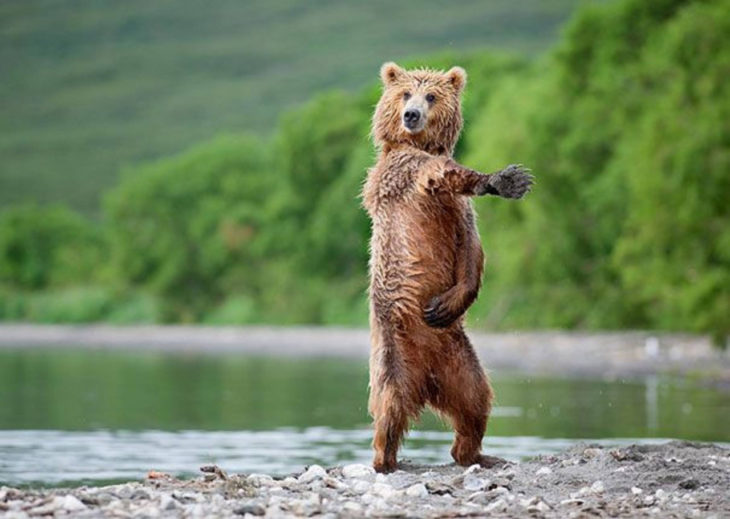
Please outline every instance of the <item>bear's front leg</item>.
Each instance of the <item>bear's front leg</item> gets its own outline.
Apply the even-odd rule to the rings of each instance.
[[[488,186],[494,190],[498,196],[510,199],[519,199],[529,192],[534,182],[534,177],[530,174],[530,170],[525,168],[521,165],[515,165],[513,164],[508,166],[503,170],[489,176]],[[485,188],[484,192],[478,194],[489,194],[489,189]]]
[[[423,318],[429,326],[437,328],[445,328],[449,326],[465,313],[468,307],[476,298],[478,289],[469,289],[461,285],[456,285],[442,294],[432,298],[426,306],[423,313]]]
[[[429,195],[436,195],[443,191],[447,191],[457,195],[474,196],[493,195],[515,199],[521,198],[529,191],[534,182],[534,178],[527,169],[520,165],[510,165],[497,173],[485,174],[470,169],[450,159],[438,157],[426,162],[421,168],[419,179],[421,191]]]

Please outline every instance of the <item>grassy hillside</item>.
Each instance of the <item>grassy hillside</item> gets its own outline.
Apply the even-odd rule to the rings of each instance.
[[[275,0],[264,2],[221,0],[214,2],[129,0],[122,2],[86,0],[71,2],[44,0],[13,0],[0,4],[0,207],[27,200],[62,201],[91,214],[97,210],[101,191],[115,184],[121,167],[176,153],[221,132],[248,130],[268,134],[283,109],[308,99],[316,92],[332,88],[354,89],[375,80],[378,65],[386,59],[399,59],[447,50],[459,51],[489,47],[536,54],[554,41],[558,28],[580,0],[489,0],[466,0],[449,5],[434,1],[348,2]]]

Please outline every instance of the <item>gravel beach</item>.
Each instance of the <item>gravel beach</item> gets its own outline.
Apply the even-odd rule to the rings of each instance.
[[[347,465],[328,468],[312,465],[303,472],[281,479],[261,474],[227,475],[216,466],[202,467],[202,477],[192,480],[181,480],[152,470],[144,481],[101,487],[31,490],[0,487],[0,514],[7,518],[48,517],[473,517],[730,517],[730,450],[710,444],[671,442],[612,448],[581,444],[561,453],[491,469],[450,465],[420,466],[405,461],[395,473],[378,476],[366,465]]]

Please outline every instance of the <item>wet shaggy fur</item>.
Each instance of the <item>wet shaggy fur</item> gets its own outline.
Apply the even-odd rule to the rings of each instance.
[[[521,198],[530,188],[533,178],[519,166],[512,166],[492,175],[480,174],[453,161],[452,153],[462,128],[461,95],[466,83],[466,72],[457,66],[446,72],[423,69],[408,71],[388,62],[382,68],[383,93],[373,117],[373,136],[378,152],[377,164],[369,171],[363,192],[364,205],[372,221],[370,273],[370,317],[371,341],[369,410],[374,420],[374,468],[381,472],[396,470],[398,447],[411,419],[416,419],[426,404],[450,420],[456,433],[451,453],[457,464],[493,464],[495,459],[481,455],[481,442],[485,433],[494,393],[463,328],[463,315],[477,297],[481,284],[484,258],[469,197],[489,194],[510,198]],[[426,126],[412,134],[403,123],[405,106],[421,108]]]

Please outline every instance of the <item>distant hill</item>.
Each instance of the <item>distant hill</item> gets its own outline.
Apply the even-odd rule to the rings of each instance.
[[[450,3],[417,0],[354,2],[273,0],[265,2],[218,1],[80,0],[76,1],[16,0],[0,3],[0,207],[27,200],[63,201],[92,214],[98,207],[100,192],[115,183],[121,167],[174,153],[218,133],[248,130],[261,133],[271,129],[282,109],[310,98],[315,91],[334,87],[352,89],[375,79],[380,62],[443,51],[461,51],[489,47],[536,54],[553,41],[561,24],[580,0],[472,0]]]

